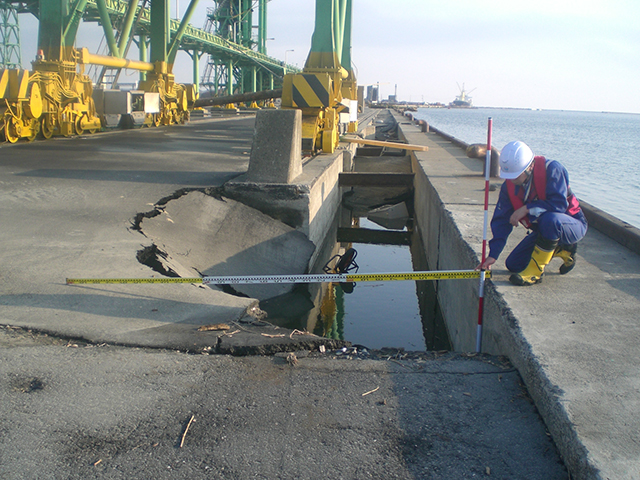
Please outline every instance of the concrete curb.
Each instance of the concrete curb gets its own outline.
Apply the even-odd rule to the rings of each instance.
[[[594,228],[623,246],[637,254],[640,254],[640,230],[626,222],[621,220],[580,199],[580,205],[589,223],[590,227]]]

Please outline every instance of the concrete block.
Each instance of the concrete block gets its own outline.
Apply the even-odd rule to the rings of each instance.
[[[208,276],[303,274],[316,247],[303,234],[243,204],[230,199],[217,199],[195,191],[167,203],[161,214],[144,220],[141,225],[142,232],[156,244],[160,249],[185,268]],[[243,295],[262,300],[290,292],[294,284],[233,285],[233,290]]]
[[[227,182],[224,186],[224,195],[259,210],[263,213],[277,219],[304,234],[318,247],[323,244],[328,230],[339,207],[341,199],[338,177],[342,170],[344,151],[353,156],[356,144],[350,144],[346,149],[337,151],[332,154],[322,154],[305,163],[302,174],[296,178],[295,183],[281,184],[254,182],[245,181],[247,176],[238,177],[234,182]],[[316,260],[318,253],[316,249],[310,261],[310,265]]]
[[[301,130],[302,110],[292,109],[290,110],[260,110],[256,115],[254,134],[247,177],[247,181],[265,183],[289,183],[302,173]]]

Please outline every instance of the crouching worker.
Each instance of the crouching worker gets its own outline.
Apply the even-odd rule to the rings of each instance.
[[[545,267],[555,256],[563,259],[563,264],[560,268],[560,274],[566,274],[574,268],[576,260],[577,242],[583,238],[587,230],[587,222],[576,198],[571,192],[567,171],[559,162],[534,155],[531,149],[523,142],[514,141],[509,143],[502,149],[500,157],[500,177],[506,180],[502,186],[491,223],[493,237],[489,242],[489,254],[484,263],[476,268],[490,269],[500,255],[513,228],[522,223],[530,232],[514,249],[505,261],[507,269],[513,273],[508,280],[515,285],[526,286],[541,282]]]

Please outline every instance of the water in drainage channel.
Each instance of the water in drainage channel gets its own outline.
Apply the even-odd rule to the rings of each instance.
[[[348,341],[371,349],[394,348],[410,351],[439,350],[450,350],[451,346],[435,293],[433,281],[395,281],[391,282],[365,282],[355,285],[351,293],[346,293],[350,288],[344,288],[338,284],[299,285],[293,294],[261,303],[261,308],[267,311],[270,322],[289,328],[305,329],[319,335]],[[322,264],[336,253],[342,253],[351,246],[358,252],[356,259],[360,273],[429,270],[423,253],[422,242],[418,234],[405,230],[404,237],[410,245],[377,244],[352,242],[348,243],[336,243],[326,248]],[[365,218],[358,218],[353,223],[367,229],[389,231]]]
[[[338,284],[297,285],[293,294],[261,303],[261,308],[268,312],[270,322],[290,328],[305,329],[320,335],[349,341],[372,349],[391,348],[402,348],[408,351],[451,350],[451,345],[437,300],[433,281],[393,281],[389,282],[363,282],[355,287],[352,292]],[[334,255],[344,253],[350,246],[358,252],[356,260],[362,273],[395,272],[418,270],[429,270],[419,234],[411,231],[412,221],[409,217],[413,202],[413,181],[407,184],[395,174],[405,177],[412,174],[411,159],[403,149],[374,147],[358,149],[353,160],[352,174],[341,180],[342,204],[334,225],[336,242],[325,246],[313,272],[320,272],[323,264]],[[387,140],[397,138],[397,125],[391,114],[378,115],[376,123],[376,140]],[[405,205],[406,215],[373,216],[373,209]],[[374,228],[381,234],[371,234]]]

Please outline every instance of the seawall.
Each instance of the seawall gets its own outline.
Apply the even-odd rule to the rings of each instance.
[[[637,400],[640,389],[639,360],[640,325],[636,312],[640,310],[640,260],[637,247],[639,235],[635,228],[583,203],[591,228],[579,247],[577,267],[567,276],[558,275],[558,259],[548,267],[542,284],[531,287],[515,287],[509,283],[503,260],[525,234],[522,228],[516,228],[486,284],[483,340],[483,352],[508,356],[520,372],[530,394],[556,443],[573,478],[640,478],[640,405]],[[484,181],[483,162],[466,157],[464,144],[450,137],[428,132],[408,118],[396,113],[401,138],[409,143],[427,145],[430,151],[412,153],[415,176],[415,215],[431,269],[471,269],[479,263],[482,242]],[[478,283],[470,281],[448,282],[442,281],[437,284],[437,294],[455,350],[471,351],[475,348],[478,308]],[[490,213],[495,206],[501,179],[491,179]]]
[[[581,199],[580,204],[588,220],[590,227],[596,229],[632,251],[636,253],[640,254],[640,229],[622,220]],[[444,139],[465,150],[469,147],[468,143],[437,128],[429,125],[423,119],[416,122],[422,132],[431,131]],[[412,122],[413,118],[409,113],[406,117]]]

